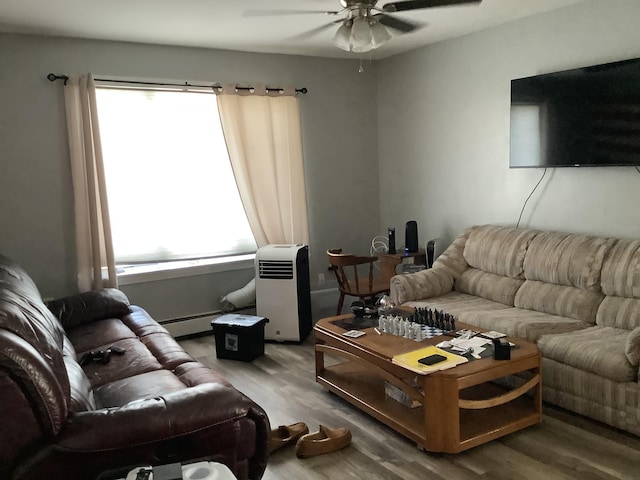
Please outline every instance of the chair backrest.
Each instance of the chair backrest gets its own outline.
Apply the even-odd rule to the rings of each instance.
[[[379,258],[375,256],[358,256],[351,254],[343,254],[341,249],[329,249],[327,253],[331,267],[335,274],[340,290],[346,293],[352,294],[367,293],[372,291],[374,282],[374,263]],[[357,266],[369,264],[367,279],[363,276],[361,277]]]

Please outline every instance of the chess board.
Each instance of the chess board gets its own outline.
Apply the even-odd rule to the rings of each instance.
[[[428,339],[440,336],[449,333],[451,333],[447,330],[446,330],[432,326],[423,325],[422,324],[421,329],[423,333],[423,338]]]

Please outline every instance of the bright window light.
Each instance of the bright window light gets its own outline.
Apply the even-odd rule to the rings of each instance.
[[[242,205],[228,156],[217,109],[216,98],[212,93],[111,88],[97,87],[97,101],[115,255],[117,264],[124,264],[215,257],[255,252],[257,248]]]

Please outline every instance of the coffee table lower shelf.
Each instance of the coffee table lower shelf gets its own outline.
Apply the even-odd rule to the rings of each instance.
[[[389,397],[385,393],[384,380],[359,362],[345,361],[338,364],[324,367],[316,377],[317,383],[354,405],[413,441],[421,448],[430,451],[438,452],[457,453],[540,422],[540,413],[536,406],[536,400],[530,396],[524,395],[502,405],[481,409],[469,409],[459,408],[458,432],[454,432],[453,437],[460,440],[453,442],[449,441],[442,443],[427,437],[427,416],[425,410],[429,405],[428,391],[426,400],[420,407],[410,408]],[[460,398],[468,400],[478,400],[496,397],[509,391],[493,383],[488,382],[460,390]],[[428,430],[433,434],[436,426]]]

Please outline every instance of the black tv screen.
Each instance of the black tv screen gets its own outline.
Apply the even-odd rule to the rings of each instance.
[[[510,167],[627,166],[640,166],[640,59],[622,61],[511,80]]]

